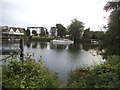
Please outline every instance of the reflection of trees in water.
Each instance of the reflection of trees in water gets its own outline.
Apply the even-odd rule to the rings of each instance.
[[[39,45],[41,49],[47,48],[47,43],[45,42],[33,41],[25,41],[25,43],[24,44],[28,47],[26,48],[30,48],[31,45],[32,47],[33,48],[37,48],[38,46]]]
[[[45,42],[39,42],[40,48],[42,49],[47,48],[47,43]]]
[[[3,45],[0,45],[2,49],[19,49],[20,41],[21,40],[13,39],[8,40],[10,39],[3,39],[1,44]]]
[[[31,47],[31,43],[32,41],[28,39],[29,40],[24,40],[24,46],[28,46],[26,47],[29,48]]]
[[[30,48],[31,44],[31,43],[27,41],[25,42],[24,43],[24,47],[26,44],[27,48]]]
[[[61,44],[57,44],[57,48],[55,49],[66,49],[66,45]]]
[[[80,59],[79,56],[81,51],[82,46],[80,45],[82,44],[73,44],[69,45],[68,49],[69,53],[71,60],[70,58],[71,62],[75,62],[76,61]],[[78,58],[79,58],[79,59],[78,59]]]
[[[97,49],[99,47],[96,45],[91,45],[91,43],[81,43],[82,47],[81,49],[86,50],[84,51],[89,51],[91,49]]]
[[[3,39],[2,41],[2,45],[6,45],[10,44],[8,45],[12,44],[10,45],[15,44],[19,44],[20,42],[20,40],[12,39],[8,40],[10,39]]]
[[[32,46],[32,48],[37,48],[38,44],[41,49],[47,48],[47,45],[49,45],[50,49],[61,50],[67,49],[68,47],[68,51],[72,53],[80,53],[78,52],[82,49],[86,51],[87,51],[91,49],[97,49],[98,47],[99,46],[94,46],[90,44],[92,43],[88,43],[74,44],[67,45],[63,44],[57,44],[49,43],[49,44],[46,42],[32,41],[28,40],[30,41],[24,41],[24,45],[26,45],[28,49],[29,48]],[[1,44],[3,44],[7,45],[6,44],[5,42],[3,43]]]
[[[55,49],[55,45],[56,44],[50,43],[49,47],[51,48],[49,49]]]
[[[67,45],[61,44],[55,44],[51,43],[50,45],[50,49],[52,49],[61,50],[66,49]]]
[[[32,48],[37,48],[38,42],[36,41],[34,42],[32,42]]]
[[[81,50],[81,48],[80,44],[73,44],[69,45],[68,49],[70,52],[77,53]]]
[[[91,47],[92,47],[90,43],[82,43],[82,47],[85,51],[89,51],[87,50],[91,49]]]

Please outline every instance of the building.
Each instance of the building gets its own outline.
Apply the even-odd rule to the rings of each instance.
[[[28,27],[26,28],[30,30],[30,35],[33,35],[32,32],[34,29],[36,31],[38,35],[43,31],[45,31],[45,34],[47,29],[44,27]]]
[[[9,34],[10,28],[7,26],[0,26],[0,30],[2,34]]]
[[[24,28],[21,28],[17,27],[19,28],[15,27],[10,27],[9,34],[22,35],[26,34],[25,33]]]
[[[1,37],[2,38],[14,38],[23,36],[25,33],[24,29],[25,30],[24,28],[16,27],[2,26],[0,26],[0,33],[2,34]]]
[[[50,30],[51,35],[49,35],[54,37],[57,36],[57,28],[55,27],[51,27]]]

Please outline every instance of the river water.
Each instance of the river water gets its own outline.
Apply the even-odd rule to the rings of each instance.
[[[58,73],[58,77],[59,79],[62,83],[66,83],[68,77],[71,71],[75,70],[76,68],[89,66],[99,64],[104,61],[102,58],[102,56],[97,54],[96,52],[98,48],[97,46],[92,46],[92,45],[88,43],[80,44],[69,44],[71,45],[65,44],[54,44],[51,42],[47,42],[31,41],[25,41],[24,44],[24,54],[34,54],[34,55],[33,59],[34,58],[37,60],[42,59],[42,60],[50,71],[52,72],[56,72]],[[5,45],[7,45],[7,47],[13,45],[14,44],[9,45],[7,44],[3,44],[2,47],[6,47]],[[15,49],[17,47],[16,45]]]

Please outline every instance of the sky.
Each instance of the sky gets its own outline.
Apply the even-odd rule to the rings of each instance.
[[[71,24],[71,20],[77,18],[77,20],[81,21],[86,24],[84,24],[85,28],[89,28],[94,31],[100,31],[100,27],[101,27],[106,24],[107,24],[108,20],[109,12],[106,12],[103,8],[109,0],[0,0],[0,26],[9,26],[22,27],[26,28],[27,27],[45,27],[49,30],[51,26],[56,26],[56,24],[61,24],[65,27],[67,27]]]

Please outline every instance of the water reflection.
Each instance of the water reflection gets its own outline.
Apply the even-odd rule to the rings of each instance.
[[[38,48],[38,47],[42,49],[43,49],[47,48],[47,44],[48,46],[47,42],[43,42],[35,41],[26,41],[24,42],[24,46],[26,46],[28,48]]]
[[[8,40],[10,39],[5,39],[3,40],[2,41],[2,46],[0,46],[0,49],[4,51],[5,50],[19,50],[20,49],[19,45],[20,46],[19,44],[20,40],[18,39],[14,39]]]
[[[31,44],[30,42],[26,41],[24,45],[25,46],[26,44],[27,48],[30,48]]]
[[[70,44],[68,48],[71,53],[79,53],[79,51],[80,51],[82,46],[80,45],[82,44],[71,44],[71,46]]]
[[[96,49],[99,47],[95,47],[90,44],[86,43],[80,44],[72,44],[68,45],[64,44],[54,44],[50,42],[46,42],[32,41],[25,41],[24,44],[24,51],[25,55],[27,53],[34,53],[35,57],[34,57],[37,61],[38,59],[38,57],[43,56],[43,59],[42,59],[45,63],[49,70],[53,71],[54,72],[58,72],[59,74],[59,79],[64,81],[65,82],[66,82],[68,75],[70,71],[76,69],[74,68],[83,67],[85,63],[86,64],[89,66],[94,64],[95,63],[99,64],[101,59],[101,56],[96,54],[93,56],[91,53]],[[92,50],[90,53],[89,51],[92,49]]]
[[[89,51],[90,49],[94,49],[98,47],[97,46],[93,46],[89,43],[73,44],[68,44],[70,45],[66,44],[55,44],[46,42],[32,41],[25,41],[24,44],[24,46],[27,46],[27,48],[35,48],[39,47],[40,49],[44,49],[48,47],[48,48],[56,50],[63,50],[68,49],[70,53],[79,53],[80,51],[80,50],[84,49],[82,50]]]
[[[55,44],[51,43],[50,45],[50,49],[61,50],[62,50],[66,49],[68,45],[60,44]]]
[[[43,49],[47,48],[47,42],[39,42],[40,48]]]
[[[83,43],[82,46],[84,47],[82,47],[85,51],[89,51],[87,50],[91,49],[91,44],[89,43]]]
[[[31,42],[32,46],[32,48],[37,48],[38,44],[38,42]]]

